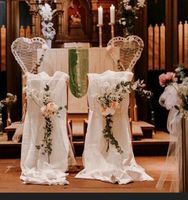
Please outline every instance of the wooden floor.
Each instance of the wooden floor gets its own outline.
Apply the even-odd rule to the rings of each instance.
[[[136,158],[137,163],[144,167],[147,173],[154,178],[154,181],[135,182],[124,185],[113,184],[95,180],[78,179],[74,178],[75,174],[82,169],[82,165],[81,158],[77,158],[78,165],[70,170],[69,174],[67,179],[69,180],[70,184],[65,186],[55,186],[33,185],[26,185],[21,182],[19,178],[21,171],[19,165],[21,160],[17,159],[0,159],[0,193],[10,193],[14,192],[19,193],[34,193],[38,192],[47,193],[81,193],[79,192],[86,193],[99,193],[103,192],[108,193],[149,193],[168,192],[167,189],[169,185],[168,181],[162,191],[158,191],[155,187],[157,181],[160,175],[161,170],[162,170],[165,159],[166,158],[162,156],[146,157],[140,157],[140,156]]]

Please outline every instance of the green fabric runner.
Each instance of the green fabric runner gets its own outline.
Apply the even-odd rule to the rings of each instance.
[[[84,96],[87,92],[87,75],[89,68],[88,63],[88,49],[69,49],[69,68],[70,84],[70,88],[71,92],[75,97],[79,98]]]

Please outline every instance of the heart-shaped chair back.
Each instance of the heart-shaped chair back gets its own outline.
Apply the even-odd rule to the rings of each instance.
[[[124,71],[132,71],[136,63],[140,57],[143,50],[144,46],[143,40],[139,37],[135,35],[131,35],[127,37],[120,37],[122,36],[115,37],[110,40],[107,45],[108,50],[110,55],[117,66],[119,70]],[[117,59],[117,51],[115,51],[115,47],[119,48],[120,50],[120,54]]]
[[[46,45],[46,41],[43,39],[39,37],[30,38],[20,37],[13,41],[13,42],[11,46],[11,50],[16,60],[20,66],[25,75],[26,72],[36,73],[38,72],[37,57],[37,49],[40,49],[44,46],[42,45]]]

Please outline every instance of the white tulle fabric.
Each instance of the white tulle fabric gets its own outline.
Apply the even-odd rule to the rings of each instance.
[[[181,158],[182,152],[182,125],[181,123],[182,117],[178,109],[174,108],[180,104],[180,99],[177,94],[177,86],[175,83],[172,85],[168,85],[163,92],[160,97],[159,100],[160,105],[166,108],[169,112],[167,122],[167,128],[170,134],[170,139],[166,160],[164,166],[161,172],[161,174],[156,186],[157,189],[162,190],[164,186],[168,191],[173,192],[179,192],[179,187],[181,178],[180,176],[182,168],[182,156]],[[166,185],[165,187],[165,182],[169,182],[169,187],[168,189]]]
[[[66,179],[68,167],[71,164],[75,164],[74,158],[68,137],[67,133],[66,122],[66,109],[64,109],[60,112],[60,116],[53,116],[52,143],[52,152],[50,156],[50,163],[47,162],[47,155],[43,155],[41,151],[37,149],[35,145],[41,144],[43,139],[44,133],[44,126],[45,120],[41,113],[40,108],[40,98],[36,98],[40,96],[41,91],[44,91],[45,84],[48,84],[50,89],[50,96],[57,105],[64,107],[67,103],[67,85],[68,75],[62,72],[58,71],[52,76],[49,76],[47,73],[43,72],[36,74],[27,73],[27,111],[24,123],[21,153],[21,168],[22,172],[20,178],[24,183],[36,184],[61,185],[68,184],[68,181]]]
[[[101,115],[100,106],[96,99],[98,95],[102,95],[104,92],[105,85],[115,85],[121,81],[131,81],[133,76],[133,72],[121,72],[107,71],[101,74],[88,74],[89,83],[88,90],[89,112],[88,127],[86,137],[84,150],[83,157],[84,169],[76,175],[76,178],[95,179],[113,183],[126,184],[133,181],[138,181],[153,180],[150,176],[146,174],[143,168],[136,163],[133,153],[132,149],[130,128],[128,116],[129,94],[127,94],[127,97],[121,102],[121,106],[112,117],[113,121],[113,132],[114,136],[123,150],[123,154],[118,153],[114,145],[110,145],[109,151],[106,153],[107,144],[105,140],[102,132],[105,124],[104,116]]]

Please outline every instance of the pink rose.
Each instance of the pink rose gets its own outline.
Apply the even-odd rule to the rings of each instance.
[[[48,104],[41,107],[41,111],[42,115],[46,117],[50,117],[57,113],[58,109],[58,107],[55,103],[51,102],[48,103]]]
[[[119,103],[117,101],[113,101],[110,106],[112,109],[117,110],[115,109],[119,108]]]
[[[159,82],[160,86],[165,87],[166,85],[166,73],[165,75],[164,73],[160,75],[159,78]]]
[[[173,82],[177,82],[177,78],[175,77],[175,73],[171,72],[167,72],[166,74],[164,73],[159,76],[159,84],[163,87],[164,87]]]

